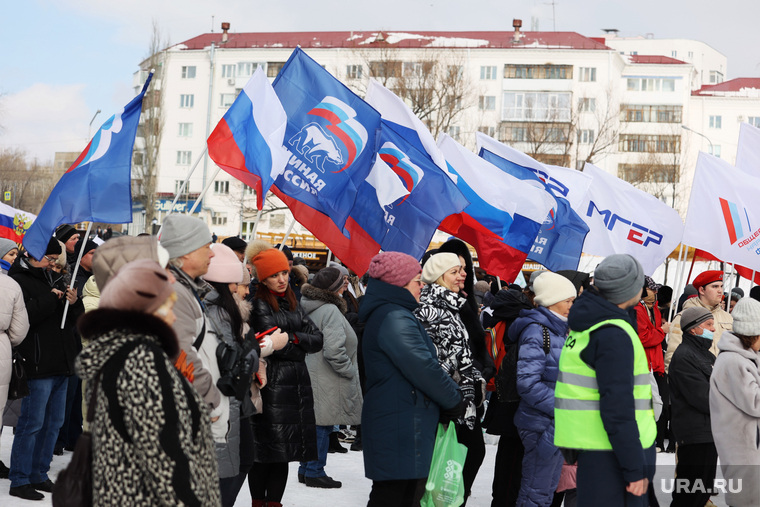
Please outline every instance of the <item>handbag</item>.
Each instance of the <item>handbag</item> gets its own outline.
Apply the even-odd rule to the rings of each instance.
[[[13,351],[12,356],[11,379],[10,379],[8,395],[8,400],[17,400],[29,395],[29,388],[28,386],[26,372],[24,364],[25,360],[21,354],[17,351]]]
[[[461,505],[464,499],[464,482],[462,472],[467,452],[467,447],[457,441],[455,426],[453,423],[449,423],[447,429],[443,430],[443,425],[439,423],[431,464],[430,472],[425,486],[426,490],[420,502],[420,507],[452,507]]]

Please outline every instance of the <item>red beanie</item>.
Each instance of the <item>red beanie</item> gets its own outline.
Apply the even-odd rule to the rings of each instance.
[[[258,279],[261,281],[273,275],[282,271],[289,271],[290,267],[287,259],[285,255],[282,251],[272,248],[270,248],[261,252],[254,257],[253,256],[252,262],[256,270]]]
[[[376,255],[371,261],[368,272],[369,276],[382,281],[402,288],[416,276],[421,273],[422,269],[418,260],[411,256],[400,252],[388,251]]]

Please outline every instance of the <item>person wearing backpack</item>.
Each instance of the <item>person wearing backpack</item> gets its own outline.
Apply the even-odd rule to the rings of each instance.
[[[558,374],[559,357],[569,331],[567,320],[571,306],[576,296],[576,289],[568,279],[555,273],[546,272],[541,274],[533,284],[535,309],[521,311],[520,316],[509,328],[508,334],[510,341],[518,343],[516,385],[520,400],[514,421],[525,449],[522,465],[522,481],[517,503],[517,507],[547,507],[551,505],[559,480],[563,462],[562,454],[554,444],[554,392]]]

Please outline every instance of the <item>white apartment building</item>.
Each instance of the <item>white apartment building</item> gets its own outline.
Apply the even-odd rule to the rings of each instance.
[[[232,33],[228,23],[222,33],[206,33],[166,49],[161,70],[153,85],[163,92],[164,129],[159,160],[158,193],[159,223],[183,180],[204,151],[206,139],[257,67],[262,66],[273,80],[295,47],[299,47],[362,97],[371,75],[397,90],[403,79],[422,80],[431,73],[435,61],[460,79],[464,92],[455,105],[462,110],[444,130],[472,149],[476,131],[482,131],[546,163],[581,168],[585,160],[634,183],[684,212],[697,151],[708,151],[703,135],[710,139],[715,153],[733,163],[740,120],[757,122],[760,117],[760,79],[723,81],[727,58],[700,41],[587,37],[573,32],[521,32],[517,25],[514,32],[350,32]],[[218,237],[241,234],[248,239],[255,220],[255,195],[222,171],[214,180],[198,211]],[[204,155],[189,182],[189,198],[178,201],[189,208],[218,168]],[[293,220],[285,208],[266,214],[257,227],[258,232],[284,232]],[[147,76],[145,70],[135,73],[134,84],[137,90]],[[299,225],[295,233],[308,233]]]

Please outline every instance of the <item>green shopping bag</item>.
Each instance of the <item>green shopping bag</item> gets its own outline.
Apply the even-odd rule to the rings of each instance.
[[[458,444],[454,423],[449,423],[446,431],[441,423],[438,426],[436,440],[432,458],[430,471],[426,485],[426,490],[421,501],[421,507],[448,507],[461,505],[464,498],[464,486],[462,472],[466,456],[467,448],[462,444]]]

